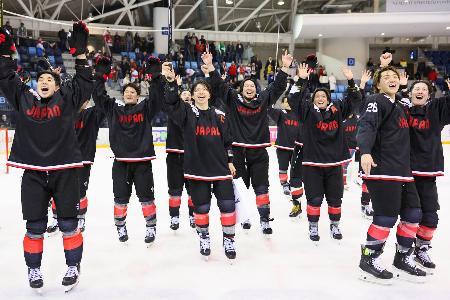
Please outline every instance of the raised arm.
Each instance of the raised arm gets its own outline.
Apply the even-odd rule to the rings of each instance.
[[[298,117],[300,120],[304,120],[303,113],[306,111],[308,91],[307,86],[308,88],[308,81],[309,75],[311,71],[306,63],[304,63],[299,65],[297,71],[298,81],[291,88],[289,96],[294,101],[290,101],[296,106],[291,109],[297,112]]]
[[[171,70],[166,72],[163,67],[163,79],[165,82],[164,98],[164,103],[165,109],[170,117],[179,127],[183,128],[186,121],[187,115],[188,104],[181,100],[178,93],[178,86],[175,80],[175,73]]]
[[[268,86],[265,90],[261,92],[260,97],[269,101],[269,106],[276,102],[285,90],[286,88],[287,79],[290,65],[292,64],[293,58],[286,50],[282,57],[282,67],[275,77],[275,81]]]
[[[111,63],[108,57],[100,57],[96,60],[95,73],[95,77],[94,88],[92,93],[92,97],[95,104],[98,110],[106,114],[110,113],[114,105],[115,99],[108,96],[105,87],[105,82],[108,77],[110,70]]]
[[[6,30],[4,28],[0,28],[0,88],[3,92],[6,97],[7,101],[13,106],[15,110],[19,110],[20,104],[20,98],[23,94],[27,93],[28,87],[24,84],[22,82],[19,77],[16,73],[17,66],[17,62],[12,59],[11,55],[16,51],[14,43],[10,33]]]
[[[352,112],[355,105],[360,104],[362,99],[361,94],[357,87],[356,86],[353,78],[353,74],[351,70],[345,67],[342,69],[344,75],[348,81],[348,85],[346,98],[341,102],[343,114],[343,118],[346,119]]]
[[[447,95],[447,96],[439,98],[431,101],[436,101],[437,107],[438,105],[439,117],[442,126],[444,126],[450,124],[450,95]],[[450,79],[447,79],[446,82],[450,91]]]
[[[215,101],[219,100],[223,103],[212,103],[212,106],[220,107],[224,106],[229,109],[232,100],[237,98],[237,92],[229,84],[224,81],[218,71],[214,67],[212,59],[213,57],[211,53],[207,52],[202,55],[202,59],[205,64],[201,66],[201,69],[204,74],[206,79],[211,86],[214,94],[212,98]]]

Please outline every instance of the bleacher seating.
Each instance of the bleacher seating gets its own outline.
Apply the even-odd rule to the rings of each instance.
[[[431,60],[436,67],[439,72],[450,73],[450,51],[425,51],[425,56],[430,60]]]

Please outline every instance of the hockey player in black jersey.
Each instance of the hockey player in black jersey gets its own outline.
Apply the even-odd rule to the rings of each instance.
[[[183,164],[184,156],[183,135],[183,131],[169,116],[167,128],[166,151],[167,178],[169,199],[170,228],[176,231],[179,227],[179,218],[182,192],[183,190],[183,186],[185,186],[188,193],[188,200],[189,220],[191,228],[195,228],[195,225],[193,213],[193,205],[192,200],[189,194],[189,189],[186,178],[184,180]],[[189,90],[185,90],[180,93],[180,99],[190,104],[192,98]],[[181,85],[181,78],[177,75],[177,83],[180,88]]]
[[[303,126],[304,139],[303,143],[303,176],[307,201],[307,213],[309,224],[309,236],[312,241],[319,241],[318,226],[320,210],[324,195],[328,204],[328,212],[330,220],[330,233],[333,239],[340,240],[342,236],[339,226],[341,215],[341,207],[343,192],[342,164],[351,160],[344,138],[343,120],[351,113],[355,103],[360,102],[361,96],[355,85],[351,69],[343,68],[343,73],[348,81],[348,96],[342,101],[332,102],[328,90],[319,88],[313,93],[311,102],[307,100],[306,93],[307,80],[309,72],[307,64],[301,64],[298,69],[299,83],[299,92],[295,94],[299,102],[299,116]]]
[[[156,208],[154,196],[154,188],[152,166],[151,160],[156,159],[153,143],[151,122],[155,113],[162,109],[162,93],[163,86],[160,81],[160,63],[158,59],[150,58],[148,65],[147,73],[151,74],[152,81],[149,90],[149,97],[139,102],[140,92],[140,87],[131,82],[123,87],[123,101],[109,97],[105,89],[105,79],[110,70],[110,63],[108,58],[101,58],[96,65],[96,81],[94,91],[92,95],[97,108],[105,113],[109,126],[109,137],[111,148],[115,156],[112,172],[114,199],[114,218],[120,242],[126,242],[128,238],[126,226],[127,209],[132,190],[132,185],[135,184],[136,194],[142,206],[142,211],[146,224],[146,233],[144,241],[148,246],[154,242],[156,235]]]
[[[436,266],[427,251],[431,248],[431,242],[439,220],[437,212],[440,208],[436,183],[436,176],[444,176],[444,159],[441,138],[441,131],[443,126],[450,124],[450,97],[437,98],[431,99],[430,96],[433,90],[431,84],[426,81],[416,81],[411,85],[409,95],[411,103],[409,110],[408,121],[410,129],[411,153],[411,167],[419,197],[422,209],[422,217],[420,221],[415,242],[415,260],[432,273]],[[450,82],[448,79],[447,84],[450,88]]]
[[[234,162],[237,172],[237,178],[242,178],[248,188],[251,183],[256,196],[256,203],[260,218],[260,223],[263,234],[268,235],[273,234],[269,222],[273,220],[270,216],[269,183],[268,171],[269,167],[269,159],[266,147],[271,147],[268,123],[267,108],[279,98],[286,88],[287,76],[293,57],[286,52],[282,57],[282,68],[277,74],[274,82],[258,94],[256,89],[257,85],[252,79],[246,79],[242,81],[239,94],[221,79],[220,75],[215,69],[212,63],[212,55],[207,53],[202,56],[204,62],[208,67],[209,73],[205,74],[209,79],[216,97],[221,99],[229,114],[231,130],[234,140],[233,144]],[[250,222],[248,221],[242,224],[244,229],[250,229]]]
[[[361,163],[364,173],[363,177],[366,181],[372,200],[374,215],[372,223],[368,230],[366,243],[361,248],[361,258],[359,266],[362,271],[362,279],[372,280],[385,284],[389,284],[394,275],[381,265],[380,258],[391,228],[393,228],[400,214],[400,221],[397,228],[397,243],[395,256],[393,264],[396,271],[396,276],[407,279],[419,280],[427,274],[414,264],[413,245],[422,215],[419,198],[411,171],[409,122],[404,106],[395,99],[400,83],[400,76],[396,69],[388,66],[381,69],[374,74],[374,86],[376,94],[369,96],[365,104],[365,112],[361,117],[358,125],[357,141],[361,154]]]
[[[223,245],[226,256],[230,259],[234,259],[236,255],[234,239],[236,218],[234,193],[232,179],[236,172],[232,161],[233,157],[231,147],[232,141],[228,124],[228,120],[223,112],[208,105],[212,95],[212,89],[207,82],[200,80],[193,84],[191,93],[195,104],[186,103],[178,97],[178,87],[174,81],[175,74],[172,69],[163,66],[163,73],[167,81],[165,92],[165,104],[172,120],[183,129],[184,149],[184,176],[189,182],[189,187],[194,206],[194,214],[196,227],[200,240],[200,253],[207,258],[210,254],[209,213],[211,202],[211,194],[214,193],[221,213],[221,221],[223,233]]]
[[[299,120],[298,122],[297,112],[292,110],[287,97],[283,97],[281,104],[281,108],[276,108],[274,103],[270,106],[268,111],[269,115],[277,125],[277,138],[275,144],[279,168],[279,175],[280,183],[283,188],[283,193],[288,196],[291,196],[290,190],[288,172],[289,166],[292,156],[299,126]]]
[[[83,247],[83,236],[78,228],[77,207],[79,201],[78,178],[78,169],[83,166],[82,159],[73,125],[75,121],[74,116],[92,92],[92,71],[87,62],[85,54],[89,31],[83,22],[73,24],[73,31],[69,40],[72,55],[76,57],[75,66],[76,74],[70,86],[60,86],[59,77],[50,71],[43,71],[38,74],[37,92],[24,85],[15,71],[18,63],[10,58],[15,49],[10,33],[0,28],[0,86],[8,101],[17,112],[17,125],[8,165],[24,169],[22,180],[21,197],[23,218],[26,222],[26,232],[23,242],[25,262],[28,268],[29,283],[32,288],[39,289],[43,286],[43,277],[40,269],[43,251],[43,241],[48,219],[47,209],[50,198],[54,199],[58,216],[58,224],[62,233],[66,263],[68,268],[62,282],[67,291],[78,283]]]

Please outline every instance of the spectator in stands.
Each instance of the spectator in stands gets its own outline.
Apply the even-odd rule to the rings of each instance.
[[[131,52],[133,48],[133,36],[131,32],[129,31],[128,30],[125,34],[125,39],[127,52]]]
[[[264,79],[267,79],[268,74],[271,70],[275,69],[275,62],[272,57],[269,57],[267,61],[266,62],[264,72]],[[270,65],[270,70],[269,68]]]
[[[11,26],[9,21],[6,21],[5,26],[4,24],[4,29],[6,29],[12,36],[13,34],[13,30],[12,26]]]
[[[129,73],[131,67],[127,57],[122,57],[122,60],[120,66],[121,71],[122,75],[121,77],[124,78],[127,73]]]
[[[190,62],[192,58],[192,52],[190,50],[190,39],[191,37],[189,32],[188,31],[184,37],[184,52],[186,59],[186,60]]]
[[[184,77],[186,75],[185,68],[185,64],[186,62],[182,53],[179,53],[178,56],[177,64],[178,66],[178,74],[182,77]]]
[[[112,55],[113,39],[108,29],[106,29],[103,34],[104,49],[105,49],[104,51],[107,55],[109,57],[113,56]]]
[[[374,64],[371,57],[370,57],[367,62],[366,65],[366,69],[369,70],[374,70]]]
[[[429,81],[434,85],[437,79],[438,74],[434,68],[430,70],[427,76]]]
[[[401,68],[406,69],[407,67],[407,63],[406,59],[402,58],[401,58],[399,63]]]
[[[18,44],[21,46],[25,46],[25,40],[27,37],[28,36],[26,27],[24,25],[21,21],[20,26],[17,31],[18,40]]]
[[[320,77],[319,75],[319,79],[320,87],[323,88],[329,89],[329,78],[328,76],[325,68],[323,68]]]
[[[11,123],[8,119],[6,114],[3,114],[1,117],[0,124],[0,128],[9,128],[11,127]]]
[[[152,34],[150,33],[148,33],[146,37],[146,42],[145,40],[146,45],[145,46],[147,53],[152,54],[154,51],[154,39]],[[179,51],[178,49],[177,53]]]
[[[35,47],[37,48],[37,52],[38,56],[44,56],[45,52],[44,44],[42,39],[40,36],[36,41],[36,45]]]
[[[59,43],[59,47],[63,53],[64,52],[67,50],[66,43],[67,45],[67,34],[64,29],[63,27],[58,33]]]
[[[130,82],[133,83],[138,83],[138,79],[139,73],[136,69],[132,67],[130,71],[131,75],[130,78]]]
[[[193,32],[190,38],[190,45],[189,50],[192,56],[190,59],[190,61],[192,61],[196,59],[196,53],[195,49],[198,42],[198,40],[194,33]]]
[[[143,97],[147,97],[149,94],[149,90],[150,84],[148,80],[148,76],[146,74],[146,77],[140,82],[141,96]]]
[[[228,75],[230,79],[233,83],[235,83],[237,78],[237,67],[234,61],[233,61],[228,69]]]
[[[214,41],[213,41],[209,43],[209,51],[213,56],[213,62],[217,62],[217,51],[216,46]]]
[[[197,41],[196,48],[196,58],[198,67],[200,67],[201,60],[201,56],[206,50],[206,41],[205,39],[204,41],[203,35],[202,35],[200,40]],[[202,42],[202,38],[204,42],[205,41],[205,42],[205,43]]]
[[[121,51],[121,38],[117,31],[113,38],[113,53],[120,53]]]
[[[142,47],[141,42],[142,44],[141,39],[138,32],[136,32],[134,36],[134,51],[137,53],[141,52],[140,51],[141,45]]]
[[[236,47],[236,59],[238,64],[242,64],[243,63],[243,59],[244,47],[242,43],[238,40]]]
[[[206,45],[206,38],[205,40],[204,35],[201,35],[200,42],[201,44]]]
[[[221,64],[224,59],[225,54],[226,56],[226,47],[224,42],[220,42],[218,45],[217,53],[218,53],[217,61]]]
[[[224,62],[223,60],[220,66],[220,74],[222,75],[226,75],[228,70],[225,60]]]
[[[331,92],[333,93],[336,89],[336,85],[337,81],[336,78],[332,72],[331,74],[328,78],[329,84],[330,93]]]

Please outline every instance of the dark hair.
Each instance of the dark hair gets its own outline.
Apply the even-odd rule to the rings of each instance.
[[[213,94],[212,89],[209,83],[205,80],[198,80],[192,85],[191,90],[191,94],[193,94],[196,87],[201,84],[201,85],[205,86],[208,91],[210,94],[210,99],[212,98]]]
[[[315,96],[317,92],[322,91],[326,94],[327,99],[329,103],[331,103],[331,99],[330,92],[328,89],[324,88],[317,88],[313,93],[311,98],[313,102],[315,97]]]
[[[373,78],[373,88],[375,92],[375,93],[379,93],[379,90],[377,86],[379,83],[381,78],[381,74],[384,72],[391,71],[395,72],[400,79],[400,75],[398,71],[395,67],[391,66],[386,66],[376,71]]]
[[[412,91],[415,85],[419,83],[423,83],[427,86],[429,94],[431,95],[433,92],[433,88],[430,82],[426,80],[417,80],[413,82],[409,89],[410,93]]]
[[[124,94],[125,90],[129,87],[133,88],[139,96],[141,92],[141,91],[139,86],[137,84],[133,83],[129,83],[125,85],[122,90],[122,94]]]
[[[54,78],[56,86],[60,86],[61,82],[60,76],[53,72],[49,70],[43,70],[39,72],[38,72],[37,76],[37,80],[44,74],[48,74],[52,76]]]
[[[240,90],[238,90],[242,93],[243,92],[243,88],[246,81],[252,81],[254,83],[256,91],[257,94],[258,92],[258,85],[256,81],[250,77],[246,77],[248,78],[243,78],[245,79],[241,81],[240,86]]]

